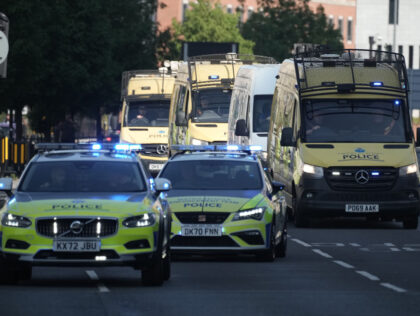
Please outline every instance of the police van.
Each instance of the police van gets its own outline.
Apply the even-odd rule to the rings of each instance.
[[[170,100],[175,80],[174,71],[176,64],[172,62],[171,73],[168,73],[168,68],[163,67],[158,70],[137,70],[124,72],[122,78],[122,91],[121,96],[122,100],[121,123],[120,142],[125,143],[142,144],[141,159],[151,173],[157,173],[163,166],[167,159],[168,153],[167,141],[168,139],[168,121]]]
[[[260,145],[263,149],[262,155],[264,161],[266,157],[267,139],[270,121],[272,100],[276,82],[276,77],[280,68],[280,64],[266,64],[262,65],[247,65],[240,67],[236,77],[232,94],[228,124],[228,144],[251,145]]]
[[[190,144],[195,145],[219,145],[227,143],[227,135],[229,111],[233,84],[239,67],[245,64],[262,63],[274,63],[273,59],[269,57],[249,55],[239,55],[232,52],[225,55],[206,55],[193,57],[179,66],[171,102],[169,120],[169,146]]]
[[[408,83],[404,58],[401,54],[387,52],[360,50],[346,50],[336,53],[314,53],[298,54],[292,59],[285,60],[281,66],[273,99],[273,110],[268,141],[268,158],[269,172],[273,178],[286,184],[285,194],[289,210],[293,214],[296,227],[308,226],[310,218],[319,217],[360,216],[375,219],[402,221],[405,228],[415,229],[418,225],[419,205],[419,173],[408,103]]]

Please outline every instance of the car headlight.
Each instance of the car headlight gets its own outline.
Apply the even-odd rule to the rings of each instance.
[[[5,213],[2,218],[2,220],[1,222],[3,226],[16,227],[25,228],[31,226],[32,223],[28,218],[21,216],[14,215],[10,213]]]
[[[234,221],[241,220],[253,219],[256,220],[261,220],[264,214],[265,208],[261,207],[259,208],[257,208],[239,211],[236,213],[235,214],[232,220]]]
[[[322,178],[323,176],[323,168],[321,167],[311,165],[307,164],[304,164],[303,167],[303,172],[312,176],[313,177],[318,178]]]
[[[208,145],[208,142],[206,141],[201,140],[193,138],[191,140],[191,145],[199,145],[197,146],[204,145]]]
[[[418,172],[418,168],[416,163],[410,165],[402,167],[399,170],[399,174],[400,176],[404,176],[409,174],[416,173]]]
[[[138,216],[130,217],[124,220],[122,223],[125,226],[131,228],[143,227],[150,226],[154,225],[156,221],[156,217],[154,213],[145,213]]]

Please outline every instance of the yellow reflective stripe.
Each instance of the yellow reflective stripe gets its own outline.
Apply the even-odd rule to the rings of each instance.
[[[9,145],[8,141],[8,137],[5,137],[5,160],[7,161],[9,159],[8,146]]]
[[[5,145],[5,140],[3,137],[2,142],[2,163],[6,162],[5,161],[5,157],[4,159],[5,155],[5,147],[4,149]]]
[[[17,164],[18,160],[18,144],[14,144],[13,157],[15,158],[13,159],[15,164]]]
[[[21,154],[20,152],[21,156],[21,164],[24,164],[25,162],[25,155],[24,157],[25,149],[25,145],[23,144],[21,144]]]

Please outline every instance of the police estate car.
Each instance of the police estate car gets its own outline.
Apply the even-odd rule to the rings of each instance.
[[[102,149],[100,144],[94,144],[92,149],[80,149],[87,146],[72,144],[40,144],[37,148],[41,151],[30,161],[23,174],[17,190],[12,195],[12,181],[9,177],[0,179],[0,190],[8,192],[10,199],[0,211],[0,283],[13,283],[21,279],[31,279],[32,266],[73,266],[77,265],[120,266],[129,266],[142,270],[142,282],[147,285],[160,285],[170,277],[170,266],[169,239],[171,218],[168,204],[163,191],[168,191],[172,185],[165,179],[152,180],[135,154],[130,152],[135,146],[124,144],[117,144],[114,149]]]
[[[171,149],[181,153],[170,158],[158,176],[171,180],[173,188],[168,194],[168,200],[171,207],[173,220],[172,224],[171,247],[172,251],[193,252],[245,252],[255,253],[259,258],[269,261],[285,256],[287,244],[286,209],[284,198],[277,193],[282,189],[282,185],[276,182],[271,183],[265,174],[257,156],[249,152],[251,146],[246,148],[241,148],[235,145],[213,146],[185,146],[181,145]],[[248,152],[242,150],[247,148]]]

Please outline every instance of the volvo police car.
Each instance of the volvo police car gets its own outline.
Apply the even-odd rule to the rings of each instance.
[[[136,269],[141,269],[143,283],[147,285],[160,285],[170,277],[170,265],[169,240],[171,216],[165,193],[171,186],[170,181],[163,179],[153,180],[142,165],[133,150],[139,148],[134,145],[120,144],[107,146],[99,144],[88,145],[68,144],[38,144],[39,152],[26,167],[16,191],[12,194],[12,178],[0,178],[0,189],[9,194],[10,198],[0,212],[0,283],[13,283],[21,279],[31,279],[32,266],[130,266]]]
[[[285,201],[279,193],[283,186],[278,182],[271,183],[265,174],[258,157],[250,152],[261,147],[259,146],[240,147],[235,145],[215,146],[211,145],[205,146],[179,145],[172,148],[179,153],[170,158],[158,176],[171,180],[173,188],[168,194],[168,199],[172,212],[172,219],[171,250],[179,252],[221,252],[235,253],[239,252],[256,254],[259,258],[271,261],[278,257],[284,257],[286,253],[287,242],[286,211]]]

